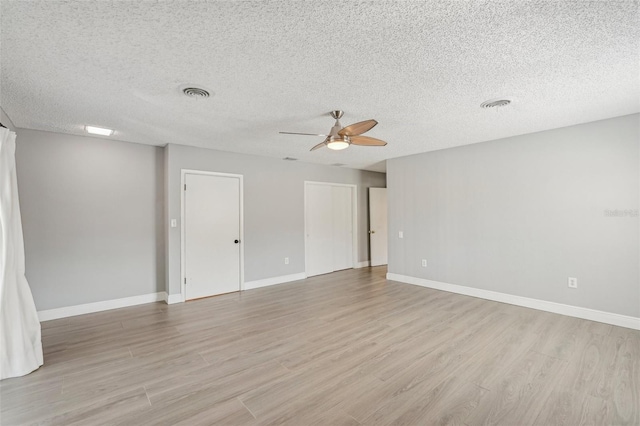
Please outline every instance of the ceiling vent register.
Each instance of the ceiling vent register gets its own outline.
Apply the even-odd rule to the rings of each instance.
[[[480,105],[482,109],[498,108],[506,106],[510,104],[512,100],[504,99],[500,99],[496,100],[489,100],[484,102]]]
[[[206,90],[201,88],[193,87],[188,87],[183,89],[183,93],[188,96],[190,97],[199,98],[206,98],[210,97],[210,93]]]

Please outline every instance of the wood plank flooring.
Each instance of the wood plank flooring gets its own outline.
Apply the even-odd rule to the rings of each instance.
[[[344,271],[291,283],[169,306],[158,303],[62,319],[42,323],[46,365],[28,376],[0,382],[1,425],[119,425],[441,425],[640,425],[640,332],[559,315],[384,280],[385,267]]]

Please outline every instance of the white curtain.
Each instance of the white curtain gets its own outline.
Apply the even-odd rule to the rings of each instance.
[[[18,196],[15,155],[15,144],[16,134],[5,128],[0,128],[0,329],[0,379],[25,375],[39,368],[43,363],[43,357],[40,325],[31,291],[25,277],[25,263],[24,244]]]

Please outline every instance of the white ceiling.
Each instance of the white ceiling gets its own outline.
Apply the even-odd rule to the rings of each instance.
[[[640,36],[637,1],[382,1],[378,2],[296,1],[200,2],[190,1],[1,1],[1,105],[17,127],[83,135],[84,124],[115,128],[114,139],[154,145],[173,143],[275,157],[296,157],[302,161],[325,164],[345,163],[347,167],[385,171],[385,159],[640,112]],[[343,125],[373,117],[381,123],[366,135],[389,141],[388,147],[355,147],[336,152],[325,149],[309,152],[322,138],[280,135],[278,131],[326,133],[334,123],[327,113],[333,109],[344,109]],[[210,99],[189,99],[179,91],[186,84],[202,86],[215,93]],[[512,105],[496,111],[479,109],[484,100],[505,97],[512,99]]]

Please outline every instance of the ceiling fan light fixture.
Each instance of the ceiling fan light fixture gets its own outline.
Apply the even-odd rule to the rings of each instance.
[[[350,144],[350,142],[347,137],[343,138],[331,138],[326,144],[329,149],[336,150],[342,150],[348,148]]]

